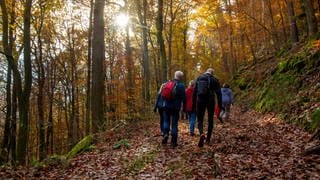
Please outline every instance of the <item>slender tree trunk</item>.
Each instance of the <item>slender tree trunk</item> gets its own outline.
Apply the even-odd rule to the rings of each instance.
[[[163,36],[163,0],[158,0],[158,4],[157,21],[157,26],[156,24],[157,32],[157,40],[160,51],[161,67],[161,81],[162,83],[166,81],[168,77],[167,70],[167,63],[165,47]]]
[[[92,125],[93,125],[92,129],[94,133],[99,132],[103,126],[104,118],[104,104],[105,88],[104,84],[105,74],[104,62],[105,58],[104,32],[104,12],[105,0],[95,0],[94,11],[93,33],[92,50],[92,87],[91,98]]]
[[[90,110],[91,96],[90,98],[91,90],[91,73],[92,55],[92,34],[93,8],[93,0],[91,0],[90,3],[90,16],[89,21],[88,40],[88,57],[87,68],[87,82],[86,107],[86,133],[87,135],[90,134],[90,127],[91,123],[90,114],[91,111]]]
[[[148,40],[147,13],[147,6],[148,8],[147,0],[143,0],[143,11],[141,5],[140,0],[136,0],[137,9],[138,13],[139,20],[142,27],[142,32],[143,46],[142,50],[143,56],[143,76],[144,74],[143,81],[142,91],[144,99],[144,100],[148,102],[150,101],[150,76],[149,57]]]
[[[11,123],[11,136],[10,141],[11,157],[13,162],[17,161],[16,160],[16,140],[17,124],[16,125],[17,119],[17,100],[16,88],[16,84],[15,81],[13,85],[12,96],[12,107],[11,118],[12,116]]]
[[[279,12],[281,20],[282,31],[284,40],[284,42],[287,42],[287,32],[284,20],[283,9],[281,4],[279,0],[277,0],[278,6],[280,10],[279,11],[281,12]]]
[[[10,135],[11,117],[12,106],[11,97],[11,83],[12,75],[11,66],[10,62],[8,62],[7,70],[7,74],[6,95],[6,106],[7,104],[6,111],[5,126],[4,133],[4,137],[2,141],[2,153],[1,151],[2,156],[4,156],[8,159],[10,149],[9,146],[9,142],[11,134]],[[9,36],[8,38],[9,32],[9,21],[7,12],[6,1],[2,1],[0,2],[2,14],[2,42],[5,54],[13,56],[12,55],[9,46]]]
[[[126,41],[125,45],[126,53],[126,63],[128,74],[127,73],[128,79],[128,83],[127,88],[128,88],[127,92],[128,92],[127,96],[128,112],[130,118],[135,111],[134,98],[134,75],[133,70],[134,68],[132,54],[132,50],[131,46],[129,30],[129,26],[127,26],[126,29]]]
[[[19,163],[24,164],[26,163],[27,148],[29,132],[29,99],[31,91],[32,79],[32,75],[31,58],[30,53],[31,55],[31,45],[30,40],[31,42],[30,33],[30,26],[31,14],[32,0],[26,0],[25,4],[24,17],[24,36],[23,40],[24,48],[24,66],[25,80],[23,93],[21,98],[19,98],[19,115],[20,119],[19,126],[18,145],[17,152],[17,159]],[[21,85],[21,80],[20,83]]]
[[[293,0],[288,0],[287,3],[288,14],[290,25],[290,32],[291,42],[294,43],[298,42],[299,40],[299,36],[298,29],[296,21],[294,6]]]
[[[39,52],[39,56],[37,57],[38,67],[38,93],[37,97],[38,111],[39,141],[39,159],[42,160],[44,159],[46,155],[45,142],[45,127],[44,106],[44,96],[45,80],[45,76],[43,60],[42,41],[41,37],[44,18],[44,7],[41,0],[40,2],[39,0],[40,12],[40,20],[39,26],[37,30],[38,48]]]
[[[273,44],[276,51],[280,49],[279,40],[279,39],[276,26],[273,15],[272,6],[271,2],[272,1],[268,0],[266,1],[269,13],[271,24],[271,29]]]
[[[317,24],[317,20],[315,16],[315,11],[313,5],[313,0],[304,0],[305,12],[306,12],[308,27],[309,36],[313,36],[313,35],[317,34],[318,30]]]

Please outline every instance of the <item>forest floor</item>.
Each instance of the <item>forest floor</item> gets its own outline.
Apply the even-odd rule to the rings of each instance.
[[[105,179],[272,179],[276,178],[283,179],[320,179],[320,155],[311,155],[305,156],[301,155],[306,146],[311,146],[313,143],[307,143],[310,135],[298,127],[282,122],[271,114],[261,114],[251,110],[246,110],[239,107],[233,107],[231,121],[223,124],[218,122],[215,126],[213,142],[201,148],[197,147],[199,136],[190,137],[187,120],[180,120],[179,125],[179,146],[173,150],[169,144],[165,146],[161,145],[161,138],[159,131],[159,124],[157,120],[152,121],[133,123],[115,133],[109,132],[93,151],[83,153],[70,160],[67,166],[53,166],[38,168],[32,168],[20,167],[15,169],[3,167],[0,171],[0,177],[9,178],[76,179],[90,178]],[[114,149],[118,145],[123,147]]]

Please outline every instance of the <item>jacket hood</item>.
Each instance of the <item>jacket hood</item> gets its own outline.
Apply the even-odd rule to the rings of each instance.
[[[229,88],[222,88],[222,90],[221,88],[222,92],[228,92],[229,90]]]

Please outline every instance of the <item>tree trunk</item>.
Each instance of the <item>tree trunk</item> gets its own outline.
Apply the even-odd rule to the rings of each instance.
[[[92,102],[91,100],[92,121],[92,125],[93,125],[92,129],[94,133],[99,132],[103,126],[104,118],[104,104],[105,88],[104,84],[105,74],[104,62],[105,58],[104,32],[104,12],[105,0],[95,0],[94,11],[93,33],[92,50],[92,90],[91,94]]]
[[[134,98],[134,76],[133,69],[134,67],[132,55],[132,51],[130,39],[129,30],[129,26],[127,26],[126,29],[126,41],[125,45],[126,53],[126,64],[128,73],[127,75],[128,79],[127,92],[127,96],[128,114],[130,118],[135,111]]]
[[[142,28],[142,32],[143,46],[142,50],[143,56],[143,76],[144,74],[143,81],[142,91],[144,99],[144,100],[148,102],[150,101],[150,76],[149,57],[148,40],[147,13],[147,6],[148,8],[147,0],[143,0],[143,13],[140,1],[140,0],[136,0],[137,10],[138,11],[139,23],[141,24]]]
[[[318,32],[317,21],[316,17],[315,16],[315,11],[313,5],[313,0],[304,0],[305,12],[306,12],[308,27],[308,32],[310,37],[314,35]]]
[[[24,164],[26,163],[27,149],[28,140],[29,132],[29,99],[31,91],[32,79],[32,75],[31,58],[30,53],[31,55],[31,45],[30,40],[31,42],[30,33],[30,26],[31,14],[32,0],[26,0],[24,7],[25,7],[24,12],[24,35],[23,39],[24,49],[24,68],[25,78],[24,89],[19,100],[19,115],[20,119],[19,126],[18,145],[17,152],[17,159],[19,163]],[[21,86],[21,82],[20,80],[20,84]]]
[[[6,106],[7,104],[6,111],[5,126],[4,133],[4,137],[2,143],[2,150],[1,154],[7,158],[8,158],[9,148],[10,129],[11,117],[11,78],[12,80],[11,67],[10,62],[8,62],[7,73],[6,96]],[[2,14],[2,33],[3,31],[2,38],[2,42],[5,54],[12,56],[9,46],[9,36],[8,38],[9,32],[9,21],[7,12],[6,1],[2,1],[0,2]]]
[[[274,47],[276,51],[280,49],[279,40],[279,39],[276,26],[273,15],[272,6],[271,2],[272,1],[268,0],[266,1],[269,13],[271,23],[271,27],[272,39]]]
[[[163,0],[158,0],[158,4],[157,21],[157,26],[156,24],[157,31],[156,36],[157,34],[157,40],[160,51],[161,67],[161,83],[166,82],[168,77],[167,70],[167,64],[165,46],[163,36]]]
[[[287,3],[288,14],[290,25],[290,30],[291,42],[294,43],[298,42],[299,40],[299,36],[298,29],[296,21],[294,6],[293,0],[288,0]]]
[[[46,157],[45,140],[45,127],[44,106],[44,96],[45,80],[45,76],[43,59],[42,42],[41,38],[43,24],[44,18],[44,7],[42,3],[41,2],[43,1],[39,1],[40,11],[40,20],[39,26],[37,30],[38,47],[37,48],[39,51],[39,56],[37,57],[38,71],[38,93],[37,97],[38,111],[38,116],[39,136],[39,159],[42,160]]]
[[[91,73],[92,55],[92,34],[93,8],[93,0],[91,0],[90,3],[90,16],[89,21],[88,40],[88,51],[87,74],[87,82],[86,107],[86,135],[89,135],[90,133],[90,127],[91,123],[90,114],[91,111],[90,110],[91,96],[90,98],[91,90]]]

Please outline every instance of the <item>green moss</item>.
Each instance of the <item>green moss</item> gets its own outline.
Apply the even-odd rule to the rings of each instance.
[[[120,149],[122,147],[126,148],[130,148],[131,146],[128,139],[123,139],[119,141],[118,141],[114,144],[113,149]]]
[[[155,150],[151,150],[139,156],[138,156],[134,159],[132,164],[128,166],[127,173],[131,174],[134,173],[135,173],[141,170],[149,163],[153,162],[156,155],[157,154]]]
[[[245,78],[240,78],[240,79],[236,81],[236,83],[238,87],[240,90],[244,90],[248,88],[250,85],[250,80]]]
[[[295,86],[297,79],[297,77],[293,74],[288,72],[283,74],[279,72],[278,72],[264,82],[264,86],[263,87],[258,89],[254,106],[255,109],[261,112],[270,112],[268,111],[282,112],[285,110],[288,105],[289,101],[294,97],[296,93]]]
[[[54,154],[54,155],[51,156],[43,161],[44,164],[48,166],[56,166],[63,165],[61,166],[66,167],[70,164],[69,163],[67,159],[66,156]]]
[[[312,121],[311,125],[311,129],[314,130],[317,128],[320,122],[320,108],[319,108],[315,110],[314,110],[311,117]]]
[[[90,135],[86,136],[72,148],[66,156],[67,159],[71,158],[80,153],[86,150],[89,150],[87,149],[91,146],[93,139],[94,138]]]

